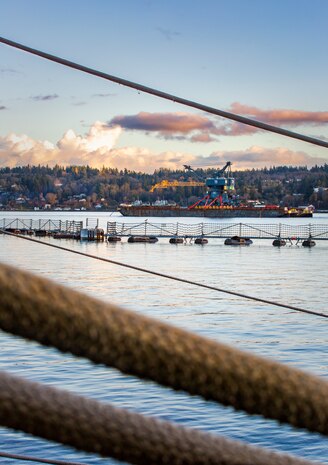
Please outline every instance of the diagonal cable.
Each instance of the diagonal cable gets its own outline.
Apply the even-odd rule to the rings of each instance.
[[[3,234],[26,240],[34,243],[43,245],[89,258],[98,260],[119,266],[160,277],[207,289],[232,295],[243,298],[291,310],[321,317],[328,318],[328,314],[324,314],[324,313],[306,309],[299,307],[281,303],[274,301],[230,290],[225,289],[186,279],[147,269],[133,265],[90,254],[53,244],[48,243],[24,236],[15,234],[4,230],[0,230]]]
[[[183,98],[146,86],[99,71],[36,49],[24,45],[0,36],[0,42],[7,45],[46,59],[91,75],[129,87],[137,90],[146,93],[190,107],[212,114],[260,129],[278,134],[295,139],[301,140],[322,147],[328,148],[328,142],[311,137],[255,120],[229,112],[221,110],[190,100]]]

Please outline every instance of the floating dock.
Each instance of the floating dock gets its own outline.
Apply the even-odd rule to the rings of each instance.
[[[310,238],[317,240],[328,240],[328,225],[318,224],[296,225],[280,224],[258,224],[236,223],[200,223],[196,224],[170,223],[152,223],[146,220],[138,223],[107,222],[107,237],[154,236],[161,238],[173,238],[190,239],[194,240],[198,238],[214,239],[226,239],[234,236],[245,237],[252,239],[269,239],[273,240],[279,238],[287,240],[298,241],[306,240]]]
[[[173,223],[153,223],[146,220],[136,223],[130,223],[108,221],[106,231],[98,227],[99,222],[97,219],[95,227],[90,227],[93,222],[86,219],[87,228],[83,228],[83,221],[56,220],[42,219],[38,220],[26,219],[11,219],[5,218],[0,220],[0,229],[8,232],[27,235],[34,235],[38,237],[52,236],[57,239],[66,238],[99,241],[103,241],[105,236],[109,242],[120,241],[122,237],[129,237],[138,238],[138,240],[130,240],[130,242],[156,242],[154,238],[169,238],[171,243],[182,243],[188,240],[204,244],[210,239],[228,239],[234,237],[253,239],[264,239],[276,241],[274,245],[284,245],[284,241],[288,243],[297,243],[305,241],[323,241],[328,240],[328,225],[320,224],[293,225],[280,223],[272,224],[226,223],[218,223],[208,222],[195,224]],[[148,240],[144,238],[151,238],[154,240]]]
[[[38,237],[52,236],[58,238],[80,238],[81,229],[83,228],[83,222],[79,221],[40,219],[36,220],[28,219],[21,219],[19,218],[13,219],[4,218],[0,220],[0,229],[10,232],[20,234],[29,235],[33,234]]]

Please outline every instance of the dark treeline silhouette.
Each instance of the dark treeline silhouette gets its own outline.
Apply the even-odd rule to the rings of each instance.
[[[158,169],[152,174],[103,167],[98,169],[87,166],[73,166],[63,167],[58,165],[52,168],[39,165],[0,169],[0,204],[2,209],[57,208],[61,207],[91,209],[95,208],[114,209],[120,204],[140,200],[144,202],[153,202],[158,199],[174,201],[181,205],[189,205],[205,194],[205,187],[178,187],[165,189],[156,189],[153,193],[149,192],[153,185],[163,180],[198,181],[216,175],[216,169],[197,169],[193,172],[181,170]],[[257,200],[266,203],[293,206],[312,204],[317,208],[328,209],[328,163],[322,166],[306,167],[282,166],[233,172],[236,184],[236,191],[242,201]]]

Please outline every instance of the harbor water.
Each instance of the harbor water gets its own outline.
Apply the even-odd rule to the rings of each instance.
[[[328,379],[328,320],[322,318],[248,300],[226,294],[172,281],[44,246],[42,242],[55,242],[52,238],[39,238],[39,245],[14,237],[0,235],[0,261],[27,270],[104,301],[110,302],[196,333],[289,365]],[[114,405],[216,434],[289,453],[328,464],[328,439],[254,416],[250,416],[216,404],[125,375],[116,370],[94,365],[85,360],[62,354],[58,351],[0,332],[0,369],[36,381],[58,387]],[[76,250],[187,279],[328,314],[327,302],[328,258],[328,241],[318,241],[315,247],[309,249],[294,245],[276,249],[269,240],[257,240],[249,247],[225,247],[223,239],[211,239],[205,247],[190,243],[172,245],[164,238],[153,244],[130,244],[124,237],[120,243],[82,242],[71,240],[57,240],[56,244]],[[92,464],[116,462],[0,427],[1,451]],[[47,218],[89,220],[90,224],[99,218],[99,226],[106,228],[106,221],[139,222],[140,218],[124,218],[111,213],[69,212],[35,212],[31,213],[1,212],[0,218]],[[316,215],[312,218],[250,219],[242,222],[261,224],[278,222],[296,224],[328,224],[328,215]],[[200,218],[155,218],[152,222],[200,223]],[[227,222],[226,220],[208,219],[209,222]],[[5,463],[20,463],[15,459]]]

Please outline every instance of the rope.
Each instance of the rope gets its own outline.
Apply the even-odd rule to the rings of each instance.
[[[50,459],[46,459],[24,455],[14,454],[3,452],[0,451],[0,457],[24,461],[29,461],[48,464],[55,465],[86,465],[88,464],[77,462],[66,461]]]
[[[307,136],[281,128],[238,115],[230,112],[224,111],[211,107],[189,100],[152,88],[124,79],[99,71],[41,51],[10,40],[0,36],[0,43],[19,49],[43,58],[94,76],[102,78],[137,90],[146,93],[193,108],[228,119],[271,132],[295,139],[301,140],[319,146],[328,148],[328,143],[322,140]]]
[[[120,262],[110,259],[86,253],[61,246],[44,242],[28,237],[7,232],[6,230],[0,229],[0,233],[29,241],[34,243],[43,245],[89,258],[98,260],[137,271],[168,279],[203,288],[231,295],[254,301],[263,303],[295,311],[325,318],[328,318],[328,315],[321,312],[306,309],[299,307],[281,303],[274,301],[253,296],[247,294],[229,290],[182,278],[162,273],[136,266]]]
[[[210,434],[186,428],[135,413],[74,394],[21,379],[12,375],[0,372],[0,422],[5,426],[16,429],[50,440],[54,440],[73,447],[105,456],[109,456],[122,461],[142,465],[252,465],[310,465],[310,462],[289,455],[276,453]]]
[[[6,331],[79,356],[116,368],[125,373],[152,380],[163,385],[227,405],[252,414],[257,414],[328,436],[328,383],[324,380],[274,362],[237,350],[225,345],[117,307],[55,284],[47,280],[5,265],[0,265],[0,328]]]

